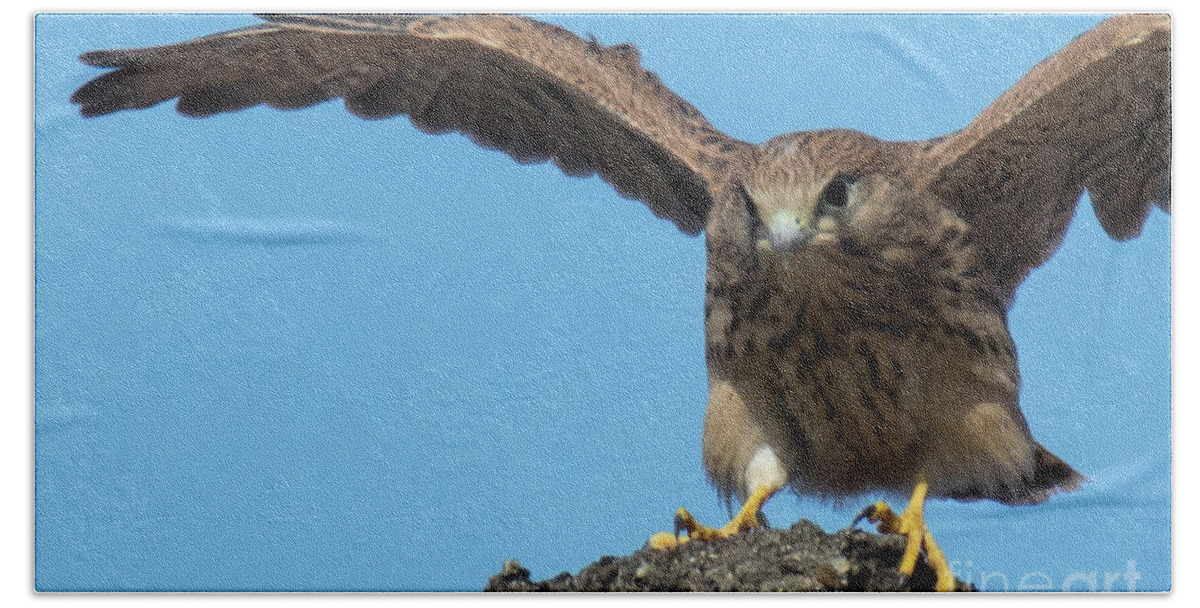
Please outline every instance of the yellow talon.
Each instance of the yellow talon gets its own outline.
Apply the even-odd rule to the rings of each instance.
[[[721,538],[727,538],[742,532],[764,527],[764,523],[761,517],[761,508],[781,487],[760,486],[754,490],[735,517],[722,528],[714,528],[700,524],[686,509],[680,508],[675,514],[675,533],[658,532],[649,539],[648,543],[651,548],[659,550],[669,549],[692,540],[712,541]],[[680,532],[687,532],[687,536],[680,536]]]
[[[923,472],[919,475],[910,500],[903,513],[897,516],[885,502],[878,502],[864,509],[855,520],[865,519],[876,524],[879,532],[901,534],[907,536],[907,543],[904,555],[899,564],[898,569],[903,575],[912,576],[919,554],[924,551],[927,563],[936,575],[935,590],[940,591],[953,591],[956,587],[956,580],[943,552],[936,543],[924,519],[923,509],[928,490],[928,479]]]
[[[648,546],[652,549],[659,550],[667,550],[687,540],[681,539],[675,535],[665,532],[657,532],[651,536],[648,542]]]

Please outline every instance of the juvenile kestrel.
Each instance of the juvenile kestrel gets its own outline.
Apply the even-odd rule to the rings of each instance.
[[[1104,230],[1121,241],[1137,235],[1153,204],[1169,212],[1171,152],[1170,21],[1166,15],[1124,15],[1107,20],[1034,68],[961,131],[927,141],[893,142],[846,130],[789,133],[758,146],[730,138],[640,66],[638,51],[628,44],[605,47],[553,26],[515,16],[272,15],[264,24],[163,47],[87,52],[84,63],[113,70],[85,84],[71,97],[86,117],[148,107],[176,97],[179,112],[200,117],[259,105],[295,109],[342,97],[348,110],[367,119],[407,114],[418,128],[433,133],[456,131],[522,162],[552,161],[569,175],[598,174],[624,196],[640,200],[688,234],[706,233],[708,266],[705,310],[709,396],[703,438],[703,464],[720,493],[743,501],[741,511],[723,528],[704,527],[680,509],[676,534],[657,534],[650,542],[663,550],[683,540],[724,536],[760,526],[760,506],[780,489],[837,498],[875,491],[911,492],[911,501],[899,516],[881,502],[861,515],[909,538],[901,570],[910,574],[921,551],[938,574],[938,589],[952,588],[953,574],[922,518],[925,498],[990,499],[1008,504],[1033,504],[1080,485],[1083,476],[1033,439],[1018,404],[1019,371],[1006,317],[1018,284],[1055,252],[1085,188]]]

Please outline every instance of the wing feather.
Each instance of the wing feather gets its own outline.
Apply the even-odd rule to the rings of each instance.
[[[960,132],[931,143],[926,158],[933,166],[929,187],[972,226],[972,237],[982,251],[982,262],[996,279],[998,292],[1006,301],[1031,269],[1045,262],[1058,248],[1083,190],[1087,190],[1100,223],[1113,238],[1123,240],[1138,235],[1153,203],[1169,211],[1171,152],[1171,31],[1170,16],[1144,14],[1114,16],[1080,36],[1034,68]]]
[[[638,199],[691,235],[703,229],[714,189],[720,187],[740,155],[754,147],[720,133],[695,109],[641,67],[637,50],[626,44],[607,47],[580,38],[562,28],[510,15],[423,16],[413,15],[269,15],[264,24],[162,47],[88,52],[80,58],[85,64],[116,69],[85,84],[71,97],[86,117],[148,107],[177,97],[178,112],[199,117],[265,104],[279,109],[297,109],[342,97],[349,112],[369,120],[407,114],[417,128],[430,133],[461,132],[483,147],[502,150],[521,163],[552,161],[570,176],[598,174],[624,196]]]

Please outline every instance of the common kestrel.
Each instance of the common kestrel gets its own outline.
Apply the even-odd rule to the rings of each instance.
[[[742,500],[742,510],[723,528],[704,527],[680,509],[676,534],[657,534],[650,543],[665,550],[681,540],[724,536],[760,526],[762,504],[781,489],[838,499],[874,491],[911,492],[910,504],[898,515],[879,502],[861,515],[909,538],[901,570],[910,574],[921,551],[938,574],[938,589],[953,587],[951,569],[924,523],[923,504],[929,496],[1028,505],[1077,487],[1085,478],[1033,439],[1018,404],[1019,372],[1006,317],[1020,281],[1056,251],[1084,189],[1103,227],[1116,240],[1137,236],[1153,204],[1169,212],[1171,152],[1170,21],[1165,15],[1123,15],[1104,21],[1034,68],[961,131],[931,140],[893,143],[847,129],[788,133],[758,146],[726,136],[641,66],[637,50],[629,45],[603,46],[547,24],[513,16],[272,15],[261,25],[167,46],[86,53],[83,62],[113,70],[81,86],[72,97],[86,117],[148,107],[176,97],[180,113],[201,117],[261,105],[296,109],[340,97],[353,114],[369,119],[407,114],[416,126],[431,133],[458,131],[521,162],[552,161],[569,175],[598,174],[624,196],[637,199],[690,235],[705,233],[708,255],[705,313],[709,396],[703,439],[703,464],[720,494]]]

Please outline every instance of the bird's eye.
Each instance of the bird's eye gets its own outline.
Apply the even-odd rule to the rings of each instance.
[[[851,190],[856,180],[850,176],[842,175],[838,175],[828,183],[820,195],[818,201],[818,211],[823,214],[836,211],[844,207],[848,204]]]

